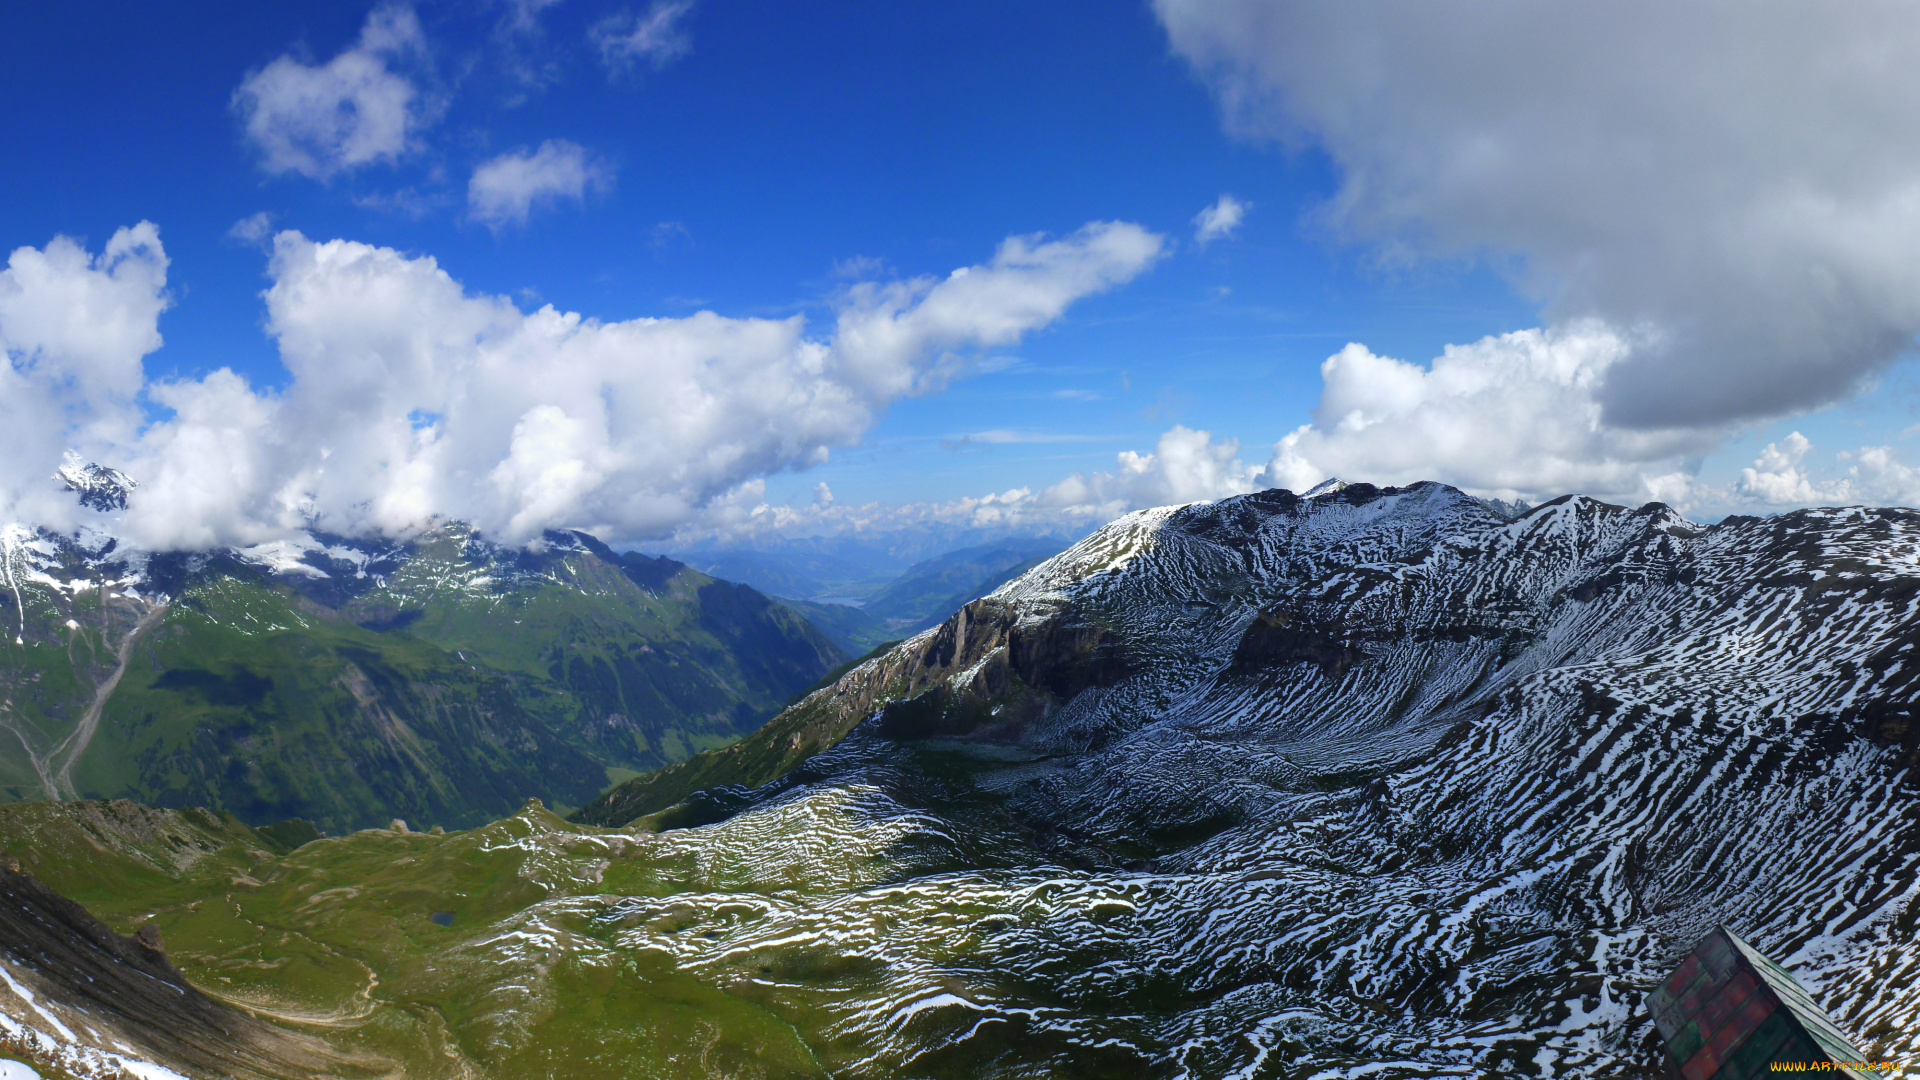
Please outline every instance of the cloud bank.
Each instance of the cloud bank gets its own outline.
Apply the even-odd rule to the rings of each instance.
[[[1684,502],[1700,460],[1722,437],[1713,427],[1627,428],[1607,424],[1597,392],[1614,368],[1633,353],[1635,341],[1591,320],[1554,330],[1527,330],[1449,347],[1427,367],[1376,355],[1362,345],[1350,344],[1321,364],[1323,388],[1311,420],[1278,442],[1264,477],[1273,485],[1302,490],[1330,476],[1389,485],[1436,479],[1493,498],[1534,500],[1574,491],[1631,502]]]
[[[1124,451],[1117,455],[1115,470],[1075,474],[1037,491],[1027,486],[975,497],[900,505],[838,503],[823,483],[811,505],[799,506],[767,504],[764,481],[752,480],[712,502],[676,532],[676,544],[741,544],[815,536],[872,535],[928,529],[993,533],[1069,532],[1096,525],[1140,507],[1215,500],[1268,487],[1265,469],[1238,461],[1239,444],[1232,440],[1216,442],[1210,432],[1176,426],[1160,436],[1152,453]]]
[[[1823,479],[1813,477],[1803,464],[1813,444],[1797,430],[1781,441],[1764,446],[1751,467],[1743,469],[1734,489],[1745,501],[1769,507],[1856,503],[1920,506],[1920,470],[1899,462],[1888,446],[1866,447],[1836,455],[1846,466],[1842,476]]]
[[[1381,409],[1416,409],[1419,446],[1445,454],[1428,470],[1522,491],[1526,478],[1495,461],[1503,423],[1516,423],[1543,439],[1551,462],[1524,466],[1562,486],[1596,470],[1602,483],[1627,463],[1666,468],[1737,423],[1811,409],[1850,396],[1913,343],[1920,316],[1920,25],[1901,1],[1874,0],[1837,8],[1781,1],[1552,4],[1499,0],[1447,7],[1410,0],[1314,4],[1284,0],[1153,0],[1174,50],[1214,89],[1229,130],[1251,138],[1320,146],[1334,160],[1341,184],[1322,218],[1336,233],[1419,258],[1490,258],[1544,306],[1550,327],[1533,338],[1466,345],[1423,377],[1355,355],[1329,362],[1329,400],[1289,451],[1297,460],[1373,462],[1399,473],[1394,447],[1360,448],[1373,404],[1345,421],[1350,387],[1365,382],[1400,397]],[[1447,418],[1472,403],[1488,417],[1488,445],[1446,435]],[[1513,393],[1464,386],[1472,370],[1499,367],[1520,376]]]
[[[0,365],[0,421],[8,435],[0,441],[0,499],[30,519],[70,520],[74,498],[47,478],[60,463],[60,447],[77,444],[107,446],[127,445],[138,437],[137,399],[145,382],[141,358],[161,345],[157,319],[169,303],[165,288],[168,262],[154,225],[144,223],[115,232],[99,255],[91,255],[70,239],[57,238],[41,249],[23,248],[13,251],[0,275],[0,350],[9,362]]]
[[[828,336],[810,336],[804,319],[731,319],[707,311],[685,318],[605,322],[548,307],[525,313],[506,298],[469,293],[431,258],[343,240],[317,242],[290,230],[274,237],[265,320],[291,378],[284,391],[262,392],[225,368],[194,380],[145,381],[141,358],[159,346],[167,261],[154,225],[120,230],[97,257],[67,239],[16,251],[0,279],[0,337],[7,354],[5,406],[15,424],[0,494],[9,516],[60,527],[84,516],[49,478],[68,449],[131,473],[142,483],[119,527],[144,546],[166,549],[257,542],[306,526],[402,535],[437,518],[462,518],[508,540],[527,540],[552,527],[586,528],[615,541],[665,536],[764,475],[823,462],[832,447],[854,443],[893,399],[938,388],[966,371],[977,350],[1008,345],[1058,318],[1073,301],[1131,280],[1161,257],[1165,238],[1130,223],[1095,222],[1065,237],[1012,236],[988,260],[945,276],[845,289]],[[150,423],[144,405],[170,413]]]

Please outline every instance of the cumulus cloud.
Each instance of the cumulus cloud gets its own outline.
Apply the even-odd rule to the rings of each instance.
[[[692,43],[682,23],[694,6],[693,0],[656,0],[643,15],[624,10],[601,21],[592,28],[589,36],[611,74],[626,72],[639,62],[659,69],[689,51]]]
[[[1717,441],[1719,432],[1697,428],[1631,429],[1606,424],[1599,392],[1610,372],[1634,351],[1635,341],[1591,320],[1556,330],[1526,330],[1449,347],[1427,367],[1379,355],[1352,343],[1320,365],[1323,387],[1311,420],[1278,441],[1264,477],[1270,485],[1302,490],[1330,476],[1389,485],[1436,479],[1489,497],[1539,499],[1574,491],[1629,501],[1682,501],[1701,458]]]
[[[1261,469],[1238,461],[1239,444],[1235,439],[1215,442],[1210,432],[1175,426],[1160,436],[1153,452],[1145,454],[1125,450],[1118,455],[1113,472],[1077,473],[1039,492],[1037,504],[1078,518],[1105,519],[1141,507],[1214,500],[1255,490],[1263,486]]]
[[[609,165],[590,156],[580,145],[564,140],[549,140],[532,152],[522,149],[499,155],[475,168],[468,186],[469,213],[477,220],[495,229],[508,225],[524,224],[535,210],[567,200],[583,203],[588,194],[603,192],[612,187],[613,171]]]
[[[13,251],[0,275],[0,349],[6,361],[0,368],[0,420],[8,435],[0,444],[0,501],[57,524],[70,518],[71,498],[48,480],[60,465],[67,447],[104,448],[125,445],[136,436],[141,417],[136,401],[144,383],[143,357],[162,345],[157,320],[169,302],[165,287],[168,262],[154,224],[144,222],[115,232],[99,255],[91,255],[72,239],[57,237],[43,248],[22,247]]]
[[[1781,440],[1764,446],[1751,466],[1743,469],[1733,488],[1734,500],[1769,508],[1829,504],[1867,503],[1920,506],[1920,469],[1902,463],[1889,446],[1866,447],[1836,455],[1837,460],[1850,463],[1839,476],[1818,477],[1806,461],[1813,443],[1797,430]]]
[[[294,231],[274,237],[266,320],[291,379],[281,392],[262,392],[225,369],[189,381],[144,382],[140,359],[158,345],[157,318],[165,303],[165,256],[151,224],[120,232],[97,257],[65,239],[16,252],[0,283],[0,330],[10,361],[2,407],[17,415],[5,477],[50,476],[67,447],[130,472],[143,484],[121,523],[131,537],[156,549],[262,541],[315,522],[330,529],[403,535],[437,518],[463,518],[506,540],[528,540],[549,527],[587,528],[615,541],[664,536],[759,477],[824,461],[832,448],[856,442],[891,400],[944,384],[971,351],[1009,344],[1056,319],[1073,300],[1132,279],[1158,258],[1164,239],[1128,223],[1094,223],[1066,237],[1008,239],[990,260],[944,277],[845,290],[830,335],[810,336],[804,319],[732,319],[706,311],[684,318],[603,322],[548,306],[527,313],[506,298],[468,292],[431,258],[343,240],[316,242]],[[57,484],[5,491],[10,514],[59,525],[75,511],[49,509]],[[142,429],[136,396],[169,413]]]
[[[1913,342],[1920,320],[1920,104],[1920,24],[1899,0],[1871,0],[1838,8],[1777,0],[1542,4],[1519,0],[1452,5],[1396,0],[1326,4],[1291,0],[1153,0],[1174,48],[1215,91],[1230,129],[1253,138],[1318,144],[1334,161],[1342,180],[1325,218],[1345,235],[1439,258],[1488,253],[1543,305],[1556,328],[1598,319],[1633,347],[1610,365],[1595,392],[1608,424],[1641,428],[1702,427],[1805,409],[1841,398]]]
[[[320,180],[375,162],[394,162],[414,147],[416,134],[431,120],[432,108],[412,80],[395,69],[396,63],[424,55],[425,41],[413,11],[401,5],[376,8],[370,15],[356,44],[321,66],[283,55],[245,78],[231,102],[261,157],[261,166],[271,173],[296,173]]]
[[[1204,246],[1217,239],[1231,237],[1240,225],[1252,204],[1238,199],[1232,195],[1223,193],[1215,202],[1202,210],[1193,220],[1196,242]]]

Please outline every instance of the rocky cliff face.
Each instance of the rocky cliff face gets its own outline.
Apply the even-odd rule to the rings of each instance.
[[[827,845],[890,836],[873,874],[696,941],[677,939],[682,964],[731,986],[738,958],[774,948],[818,947],[875,974],[812,1006],[828,1010],[852,1073],[958,1075],[1272,1075],[1365,1069],[1372,1075],[1624,1075],[1650,1068],[1642,996],[1703,931],[1723,921],[1786,964],[1881,1059],[1914,1053],[1919,800],[1911,782],[1920,683],[1920,515],[1897,509],[1812,510],[1701,528],[1659,504],[1630,510],[1571,496],[1516,516],[1435,484],[1393,490],[1352,484],[1309,499],[1277,492],[1129,516],[795,706],[742,746],[633,783],[583,812],[592,820],[704,825],[682,842],[777,864],[775,818],[819,814]]]

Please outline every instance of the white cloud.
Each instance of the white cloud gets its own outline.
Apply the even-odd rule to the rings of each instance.
[[[1108,436],[1002,429],[991,429],[965,434],[941,440],[942,447],[956,450],[975,445],[1013,445],[1079,443],[1108,441]]]
[[[693,0],[655,0],[644,15],[625,11],[608,17],[595,25],[588,35],[611,73],[623,72],[640,61],[659,69],[690,50],[691,43],[682,23],[694,6]]]
[[[884,260],[877,257],[862,255],[857,255],[834,262],[831,272],[833,277],[845,279],[861,279],[882,277],[890,273],[890,269]]]
[[[375,162],[394,162],[414,147],[416,133],[431,120],[432,108],[411,80],[393,69],[394,62],[424,53],[425,41],[412,9],[401,5],[376,8],[370,15],[356,44],[323,65],[310,65],[285,54],[246,77],[231,100],[269,173],[295,172],[319,180]]]
[[[1203,246],[1217,239],[1231,237],[1243,221],[1252,204],[1238,199],[1232,195],[1223,193],[1218,199],[1195,216],[1193,220],[1196,242]]]
[[[1920,505],[1920,469],[1902,463],[1889,446],[1864,447],[1837,455],[1838,460],[1853,462],[1838,476],[1817,477],[1805,462],[1813,444],[1797,430],[1778,442],[1766,445],[1734,484],[1734,497],[1739,501],[1769,508],[1858,503],[1911,506]]]
[[[502,30],[507,33],[529,35],[538,34],[541,30],[539,19],[544,10],[557,4],[561,0],[511,0],[506,4],[508,9],[502,21]]]
[[[1611,369],[1631,353],[1634,343],[1597,322],[1588,322],[1553,331],[1526,330],[1449,347],[1426,368],[1373,353],[1353,343],[1321,364],[1323,388],[1311,421],[1279,440],[1264,477],[1268,484],[1301,491],[1330,476],[1385,485],[1437,480],[1489,497],[1539,499],[1574,491],[1627,501],[1682,500],[1700,459],[1719,435],[1691,428],[1664,430],[1624,429],[1607,424],[1598,392]]]
[[[146,222],[114,232],[100,255],[90,255],[72,239],[57,236],[43,248],[22,247],[12,252],[0,277],[0,421],[7,435],[0,443],[0,505],[17,506],[55,525],[71,517],[71,498],[48,481],[70,446],[91,449],[124,445],[135,437],[141,418],[136,401],[144,382],[143,357],[162,345],[157,319],[169,302],[165,289],[168,263],[155,225]]]
[[[1764,447],[1751,467],[1743,469],[1736,487],[1739,494],[1749,501],[1772,505],[1806,505],[1820,500],[1823,493],[1801,469],[1801,463],[1812,444],[1800,432],[1794,431],[1779,443],[1771,443]]]
[[[1260,489],[1261,471],[1238,460],[1239,442],[1231,439],[1216,443],[1209,432],[1176,425],[1159,437],[1154,453],[1120,452],[1114,472],[1076,473],[1038,493],[1036,503],[1075,519],[1102,520],[1142,507],[1208,501]]]
[[[883,284],[859,283],[848,289],[836,326],[835,347],[846,377],[872,395],[888,397],[937,389],[967,368],[970,358],[956,351],[964,346],[992,347],[1012,344],[1026,330],[1054,321],[1075,300],[1131,279],[1163,254],[1164,238],[1126,222],[1095,222],[1066,237],[1050,241],[1038,234],[1004,239],[988,265],[958,268],[942,280],[925,277]],[[934,362],[915,369],[900,365],[892,358],[904,354],[933,356]]]
[[[1012,237],[988,261],[940,279],[845,291],[831,337],[809,337],[804,319],[731,319],[706,311],[684,318],[604,322],[547,307],[525,313],[505,297],[471,294],[429,258],[342,240],[317,243],[293,231],[275,237],[266,320],[291,379],[283,392],[260,392],[224,368],[200,379],[145,383],[140,358],[157,346],[167,261],[151,224],[120,232],[96,258],[66,239],[16,252],[0,280],[0,334],[9,356],[0,408],[12,425],[0,475],[32,479],[3,491],[5,513],[57,526],[78,513],[48,477],[68,447],[133,474],[142,484],[122,523],[131,538],[155,548],[262,542],[318,519],[328,529],[404,534],[438,517],[464,518],[505,539],[527,540],[546,527],[585,527],[617,541],[663,536],[770,473],[821,463],[832,448],[856,442],[891,400],[944,383],[972,351],[1009,344],[1056,319],[1073,300],[1132,279],[1159,257],[1164,239],[1125,223],[1095,223],[1065,238]],[[172,415],[142,429],[136,399],[141,392]]]
[[[1444,6],[1412,0],[1153,0],[1174,48],[1215,90],[1230,129],[1250,137],[1318,144],[1342,176],[1326,219],[1343,234],[1441,258],[1488,252],[1544,305],[1554,327],[1598,317],[1636,346],[1610,368],[1596,394],[1611,425],[1701,427],[1800,410],[1844,397],[1914,340],[1920,320],[1920,112],[1920,23],[1902,0],[1869,0],[1840,7],[1778,1],[1632,0],[1608,4],[1546,4],[1518,0]]]
[[[500,155],[476,167],[468,186],[469,212],[474,218],[496,229],[509,224],[524,224],[534,210],[566,200],[583,202],[589,193],[603,192],[612,186],[614,172],[609,165],[591,157],[580,145],[564,140],[549,140],[532,153],[522,149]]]

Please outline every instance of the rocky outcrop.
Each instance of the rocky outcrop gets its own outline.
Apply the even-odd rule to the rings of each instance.
[[[107,1059],[126,1054],[193,1076],[232,1077],[241,1080],[305,1077],[337,1072],[344,1062],[320,1041],[276,1028],[199,992],[166,957],[159,928],[149,921],[132,937],[120,936],[81,906],[20,869],[18,858],[0,859],[0,966],[6,977],[0,991],[0,1011],[37,1031],[42,1055],[69,1062]]]

